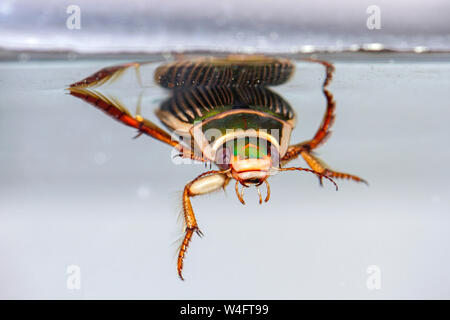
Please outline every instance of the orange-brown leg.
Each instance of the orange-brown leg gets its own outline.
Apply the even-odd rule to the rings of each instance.
[[[98,92],[92,89],[80,87],[71,87],[69,90],[70,94],[87,102],[104,112],[118,121],[126,125],[138,129],[138,135],[145,134],[152,137],[177,149],[182,157],[204,162],[208,160],[202,157],[202,156],[194,154],[189,148],[182,145],[179,141],[172,139],[171,135],[148,119],[142,117],[138,111],[134,117],[130,112],[121,102],[111,98],[109,98]]]
[[[288,149],[286,153],[281,160],[281,164],[285,164],[291,160],[297,158],[300,153],[305,150],[310,151],[316,148],[325,142],[331,133],[330,129],[333,123],[335,118],[335,114],[334,114],[336,106],[333,96],[330,91],[326,88],[332,79],[333,73],[335,69],[333,65],[325,61],[312,59],[307,59],[307,61],[319,63],[325,66],[326,70],[326,75],[325,79],[323,83],[323,87],[322,91],[326,99],[327,106],[324,117],[320,126],[313,138],[310,140],[299,143],[288,147]]]
[[[136,62],[130,62],[132,63],[127,63],[115,66],[108,67],[104,68],[85,78],[81,80],[70,85],[70,88],[83,88],[100,86],[108,81],[113,81],[119,78],[124,72],[124,71],[130,67],[134,67],[136,72],[136,76],[139,83],[142,87],[142,82],[140,72],[140,66],[149,62],[140,63]]]
[[[179,250],[177,264],[177,269],[179,277],[184,280],[182,274],[184,258],[188,247],[194,233],[195,231],[199,236],[203,236],[198,226],[191,204],[190,198],[198,195],[205,194],[226,186],[229,181],[227,175],[220,171],[209,171],[200,175],[185,186],[183,193],[183,197],[182,201],[185,226],[185,234]]]
[[[329,169],[327,165],[320,159],[314,155],[307,151],[301,151],[301,155],[305,161],[306,161],[310,168],[319,173],[325,176],[335,178],[347,179],[352,180],[358,182],[362,182],[367,184],[367,182],[359,177],[351,174],[345,173],[340,172]],[[322,177],[319,177],[320,184],[322,185]]]
[[[290,146],[281,161],[283,166],[291,160],[296,159],[300,154],[307,163],[311,169],[323,175],[334,178],[350,179],[354,181],[367,183],[366,181],[354,175],[353,175],[332,170],[321,160],[319,158],[312,154],[312,150],[318,147],[324,143],[331,133],[330,129],[335,119],[335,110],[336,106],[333,95],[331,93],[326,87],[331,81],[334,70],[334,66],[327,62],[318,60],[309,60],[312,62],[316,62],[320,63],[326,67],[326,77],[323,84],[323,92],[326,99],[327,105],[324,117],[320,126],[313,138],[309,140]],[[322,184],[322,177],[319,177],[320,184]]]

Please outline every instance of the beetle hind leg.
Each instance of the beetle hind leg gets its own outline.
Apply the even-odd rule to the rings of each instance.
[[[325,68],[325,78],[322,87],[322,91],[326,100],[326,110],[321,124],[313,138],[309,140],[289,146],[287,151],[281,160],[282,165],[298,157],[302,151],[310,151],[320,146],[328,139],[331,134],[330,130],[334,122],[336,105],[333,94],[326,88],[332,80],[335,69],[333,65],[327,61],[312,59],[305,59],[305,61],[322,64]]]
[[[326,110],[321,124],[312,139],[293,145],[289,146],[286,153],[281,160],[282,167],[290,161],[301,155],[311,169],[320,174],[319,181],[321,185],[323,176],[334,178],[349,179],[358,182],[362,182],[367,184],[367,182],[357,176],[332,170],[321,160],[312,153],[312,151],[324,143],[331,134],[331,128],[335,119],[335,114],[336,104],[332,93],[326,88],[332,80],[333,73],[335,69],[333,65],[325,61],[310,59],[306,59],[308,61],[322,64],[326,70],[326,76],[322,88],[323,93],[326,99]]]
[[[112,82],[118,79],[125,71],[127,69],[131,67],[135,67],[136,76],[137,80],[142,88],[142,81],[140,73],[140,67],[141,63],[132,62],[119,65],[104,68],[85,78],[80,81],[74,83],[69,86],[72,88],[76,88],[97,87],[109,81]]]
[[[309,152],[314,149],[325,143],[331,134],[330,129],[334,122],[335,118],[335,110],[336,106],[333,95],[324,87],[323,92],[326,98],[327,103],[327,107],[321,124],[313,138],[309,140],[293,145],[289,146],[287,151],[281,160],[282,165],[283,165],[292,160],[297,158],[301,153],[305,151]]]

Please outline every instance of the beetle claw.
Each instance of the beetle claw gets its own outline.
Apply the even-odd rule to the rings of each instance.
[[[143,133],[144,132],[140,131],[132,138],[135,139],[136,139],[140,137]]]
[[[196,232],[199,237],[203,237],[204,235],[200,229],[198,228],[197,227]]]
[[[319,179],[319,183],[320,187],[323,187],[323,178],[324,177],[320,176],[317,178]]]

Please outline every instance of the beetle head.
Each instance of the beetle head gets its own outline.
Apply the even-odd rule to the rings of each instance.
[[[252,139],[247,137],[232,140],[233,143],[227,143],[218,148],[216,152],[215,163],[223,170],[230,170],[230,176],[236,180],[236,190],[239,200],[244,203],[242,196],[243,194],[243,188],[241,194],[237,191],[238,182],[244,187],[248,187],[252,185],[258,186],[265,182],[269,188],[267,179],[274,171],[273,169],[279,167],[280,156],[278,147],[274,145],[262,138],[256,138]],[[269,189],[268,194],[265,201],[268,201]],[[262,201],[260,195],[260,203]],[[260,193],[258,188],[259,196]]]

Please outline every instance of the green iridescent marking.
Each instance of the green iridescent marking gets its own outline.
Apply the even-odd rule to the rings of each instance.
[[[234,156],[237,156],[242,159],[260,159],[268,155],[268,150],[268,141],[264,139],[254,137],[250,138],[249,136],[244,138],[235,139],[231,142],[234,144],[233,148],[233,152]]]
[[[255,114],[247,113],[243,111],[238,114],[231,114],[224,117],[212,120],[202,125],[202,129],[204,132],[210,129],[216,129],[220,130],[224,134],[226,134],[227,130],[235,130],[240,129],[244,130],[253,129],[257,131],[261,128],[263,128],[269,131],[277,129],[280,133],[283,128],[283,122],[279,120],[272,118],[268,116],[263,116]]]

